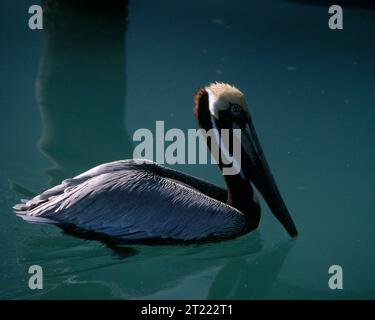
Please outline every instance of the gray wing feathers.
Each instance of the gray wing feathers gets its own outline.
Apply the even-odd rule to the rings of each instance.
[[[112,236],[131,240],[151,238],[169,238],[185,240],[192,240],[210,237],[229,237],[240,233],[246,223],[244,216],[239,211],[196,190],[154,173],[152,166],[156,165],[150,162],[139,166],[133,161],[119,161],[96,167],[45,192],[27,202],[15,206],[15,211],[26,220],[37,222],[42,219],[41,223],[69,223],[83,229],[102,233]]]

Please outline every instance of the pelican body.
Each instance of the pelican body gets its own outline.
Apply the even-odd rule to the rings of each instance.
[[[241,166],[238,174],[224,176],[227,190],[203,180],[148,161],[122,160],[100,165],[71,179],[64,180],[58,185],[29,200],[25,200],[14,206],[15,212],[26,221],[36,223],[55,224],[63,229],[83,235],[90,234],[111,239],[123,243],[135,242],[178,241],[182,242],[216,240],[236,237],[256,229],[260,220],[260,207],[252,186],[253,184],[262,195],[273,213],[291,236],[297,236],[297,230],[275,183],[256,135],[243,93],[235,87],[221,83],[213,83],[196,91],[194,111],[200,128],[207,130],[241,129]],[[220,132],[215,140],[207,140],[207,146],[211,151],[212,143],[220,145]],[[220,160],[217,164],[222,172],[226,165]]]

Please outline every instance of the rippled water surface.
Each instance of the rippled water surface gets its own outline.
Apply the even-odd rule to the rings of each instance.
[[[10,299],[103,298],[107,299],[238,298],[243,299],[284,298],[375,298],[374,214],[375,200],[375,154],[374,141],[375,12],[372,7],[344,7],[344,31],[331,31],[328,27],[328,8],[310,1],[242,1],[125,1],[116,5],[96,5],[96,0],[81,6],[75,1],[42,0],[44,11],[44,31],[32,31],[27,27],[28,7],[36,2],[21,0],[16,2],[6,1],[0,4],[0,166],[0,297]],[[262,220],[257,231],[233,240],[201,245],[177,246],[157,246],[135,245],[113,250],[99,242],[79,239],[65,234],[55,227],[27,224],[14,215],[11,208],[20,198],[26,198],[99,163],[132,157],[134,131],[139,128],[154,129],[156,120],[164,120],[166,128],[195,128],[192,95],[197,87],[216,80],[233,83],[245,92],[257,131],[272,170],[300,233],[296,240],[291,240],[262,201]],[[180,165],[175,168],[225,186],[220,173],[214,165]],[[31,291],[27,286],[29,265],[42,265],[44,272],[44,289]],[[328,288],[328,267],[336,263],[344,269],[344,289],[333,291]]]

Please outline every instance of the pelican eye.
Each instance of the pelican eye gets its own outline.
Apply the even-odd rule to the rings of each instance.
[[[241,114],[241,109],[240,105],[236,104],[230,104],[230,111],[233,115],[237,116]]]

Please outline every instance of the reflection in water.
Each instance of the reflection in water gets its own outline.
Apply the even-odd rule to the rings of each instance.
[[[141,246],[123,247],[126,257],[120,253],[124,259],[118,259],[117,252],[108,259],[110,251],[98,241],[85,241],[53,232],[28,239],[22,244],[18,253],[18,263],[24,267],[24,281],[12,293],[13,298],[41,298],[56,299],[73,298],[123,299],[198,298],[215,299],[260,299],[264,298],[337,299],[340,293],[340,298],[353,299],[367,299],[374,296],[373,289],[345,290],[339,293],[331,290],[327,286],[319,290],[296,285],[277,279],[284,262],[292,250],[295,240],[290,240],[268,250],[263,247],[259,233],[255,232],[230,241],[196,246],[189,245],[153,246]],[[44,258],[41,262],[45,271],[44,279],[44,289],[37,292],[24,289],[28,279],[27,267],[36,263],[35,256]],[[193,287],[198,278],[199,287]],[[191,288],[193,293],[185,292]]]
[[[94,288],[100,293],[100,298],[116,298],[127,299],[131,298],[156,299],[168,297],[172,297],[175,290],[180,291],[199,279],[200,290],[209,293],[201,298],[214,299],[257,299],[265,297],[273,286],[282,267],[284,261],[288,255],[295,241],[289,241],[269,250],[264,250],[259,231],[230,241],[198,245],[140,246],[122,247],[127,256],[120,260],[115,254],[112,259],[108,261],[108,249],[98,242],[89,241],[85,243],[78,239],[56,235],[52,244],[43,237],[39,238],[33,238],[31,242],[24,243],[22,254],[23,264],[28,265],[33,261],[36,247],[46,258],[43,264],[44,269],[49,271],[45,280],[46,287],[40,295],[46,295],[50,298],[61,298],[68,294],[71,284],[75,286],[75,294],[79,297],[92,298],[87,290],[88,286]],[[185,298],[195,298],[186,293]]]
[[[264,298],[276,280],[284,261],[295,241],[289,240],[268,251],[263,251],[252,257],[244,256],[233,259],[224,266],[215,279],[210,289],[208,299],[257,299]],[[225,296],[223,297],[224,292]]]
[[[65,178],[73,176],[98,164],[129,157],[131,153],[131,143],[124,129],[125,119],[124,111],[125,87],[125,39],[127,8],[127,1],[111,1],[105,4],[97,0],[88,2],[81,0],[43,0],[42,5],[44,12],[44,21],[45,43],[41,59],[37,83],[37,100],[39,105],[43,128],[39,144],[40,150],[54,162],[54,167],[47,170],[52,186]]]
[[[162,292],[171,290],[205,272],[211,275],[208,287],[214,280],[217,270],[226,270],[228,265],[233,264],[229,261],[248,260],[253,256],[262,257],[263,245],[258,231],[231,241],[198,245],[137,246],[121,247],[124,251],[128,253],[124,259],[118,259],[117,255],[112,255],[112,259],[108,259],[108,248],[96,241],[86,241],[58,234],[49,234],[31,239],[23,244],[22,251],[17,254],[21,257],[23,265],[28,265],[35,260],[35,254],[41,253],[45,258],[43,262],[43,268],[49,271],[45,276],[45,291],[38,293],[42,296],[46,295],[50,298],[63,298],[71,289],[70,285],[75,284],[74,294],[81,297],[90,298],[90,292],[86,292],[88,287],[95,287],[100,294],[100,298],[142,298],[156,296]],[[272,272],[277,275],[279,266],[275,266],[264,275],[273,279]],[[238,273],[242,272],[238,268],[248,267],[241,263],[237,268],[231,268],[231,272]],[[22,298],[30,297],[35,292],[30,292]],[[85,288],[81,293],[80,285]],[[260,277],[258,272],[254,277]]]

